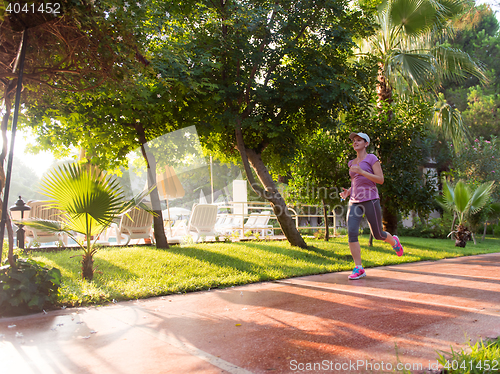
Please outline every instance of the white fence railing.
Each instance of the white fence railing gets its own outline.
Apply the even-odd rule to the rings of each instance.
[[[216,204],[219,208],[219,214],[224,214],[230,217],[240,217],[241,225],[242,226],[236,229],[239,230],[243,233],[245,229],[245,222],[250,216],[252,210],[258,210],[261,212],[265,210],[271,211],[270,219],[277,220],[277,217],[274,213],[272,207],[261,202],[231,202],[229,203],[220,203]],[[291,215],[295,222],[296,228],[299,230],[304,230],[311,229],[316,230],[326,228],[323,226],[300,226],[299,223],[300,218],[319,218],[324,219],[324,214],[298,214],[295,208],[287,206],[288,210],[292,213]],[[334,236],[336,233],[338,220],[339,216],[335,214],[331,214],[326,217],[333,220],[333,224],[329,228],[334,230]],[[323,207],[311,205],[301,205],[300,208],[306,207],[313,208],[308,210],[319,210]],[[228,212],[224,213],[220,213],[220,211],[227,208]],[[280,229],[279,226],[275,229]]]

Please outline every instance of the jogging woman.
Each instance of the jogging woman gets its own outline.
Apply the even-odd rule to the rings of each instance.
[[[364,133],[351,133],[349,136],[353,143],[353,147],[357,154],[357,158],[348,162],[351,186],[348,190],[344,188],[340,195],[342,199],[350,198],[347,219],[349,247],[356,267],[348,278],[352,280],[358,279],[366,276],[366,272],[362,266],[361,253],[360,245],[358,239],[359,229],[362,217],[365,215],[368,221],[372,235],[375,239],[384,241],[390,244],[399,256],[403,256],[403,248],[397,236],[394,236],[382,230],[381,210],[379,196],[376,184],[383,184],[384,180],[383,172],[378,158],[373,154],[367,154],[367,148],[370,142],[369,136]]]

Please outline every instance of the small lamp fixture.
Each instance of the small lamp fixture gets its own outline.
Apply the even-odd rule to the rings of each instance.
[[[14,205],[9,208],[13,220],[20,220],[24,219],[24,212],[32,209],[28,206],[27,206],[20,196],[18,200]],[[25,232],[23,228],[25,226],[22,224],[17,224],[18,228],[16,232],[17,242],[17,247],[21,249],[25,249]]]

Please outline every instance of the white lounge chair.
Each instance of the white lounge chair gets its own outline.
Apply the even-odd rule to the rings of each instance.
[[[223,214],[218,214],[215,225],[216,230],[217,228],[217,227],[221,226],[226,219],[227,217],[227,215]]]
[[[271,214],[271,211],[262,212],[265,214],[260,216],[260,217],[262,221],[258,220],[256,224],[257,228],[262,229],[262,233],[263,237],[265,235],[274,236],[274,226],[270,224],[269,223],[270,218]]]
[[[242,228],[242,219],[244,219],[240,216],[236,216],[233,221],[228,230],[230,232],[239,232],[242,237],[244,233],[244,232],[248,230],[251,230],[255,225],[257,221],[259,213],[251,213],[249,217],[245,223],[244,222],[243,229]]]
[[[224,215],[222,221],[216,225],[214,229],[218,232],[224,234],[231,233],[234,229],[239,228],[241,228],[242,217],[240,216],[233,217],[232,215]]]
[[[124,245],[128,245],[131,239],[150,239],[154,244],[154,233],[152,225],[153,223],[153,215],[141,208],[136,207],[128,212],[128,217],[125,213],[121,218],[118,224],[114,223],[111,225],[115,232],[116,239],[118,245],[121,245],[123,238],[125,241]]]
[[[40,243],[59,242],[61,246],[68,246],[68,237],[66,233],[55,233],[41,230],[25,226],[25,239],[28,241],[27,248],[29,248],[35,243]],[[31,200],[26,203],[31,209],[28,213],[28,219],[40,219],[56,221],[61,221],[61,212],[57,209],[50,207],[48,201],[35,200]]]
[[[269,224],[268,223],[270,219],[271,212],[268,210],[260,213],[256,213],[258,214],[256,221],[253,225],[248,227],[248,228],[253,230],[260,231],[262,236],[268,235],[273,237],[274,233],[273,226]]]
[[[216,234],[214,229],[217,218],[217,212],[218,208],[216,205],[208,204],[199,204],[194,206],[190,217],[187,229],[187,233],[193,236],[193,238],[197,243],[201,236],[214,235]]]
[[[183,235],[181,234],[186,234],[187,225],[187,221],[188,220],[184,219],[182,220],[178,220],[170,227],[165,228],[165,232],[168,238],[169,237],[175,237]]]
[[[185,229],[177,231],[177,235],[168,239],[169,243],[182,242],[184,236],[191,235],[196,243],[203,236],[216,235],[215,226],[217,218],[217,212],[218,208],[216,205],[208,204],[194,204],[189,221]]]

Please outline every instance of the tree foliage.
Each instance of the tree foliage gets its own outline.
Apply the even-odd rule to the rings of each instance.
[[[463,112],[464,119],[470,130],[470,133],[477,137],[482,137],[490,139],[494,136],[500,136],[500,96],[494,88],[484,88],[480,86],[469,87],[467,94],[467,107]]]
[[[463,151],[453,156],[453,165],[452,174],[455,179],[459,179],[466,180],[471,186],[476,187],[483,183],[498,180],[498,175],[500,172],[500,140],[493,135],[491,140],[487,140],[482,137],[477,138],[473,141],[472,145]],[[500,196],[497,188],[493,188],[493,196],[496,201],[500,201]]]
[[[62,6],[57,15],[37,12],[11,12],[0,22],[0,42],[2,49],[0,56],[0,80],[4,86],[1,96],[4,100],[9,92],[4,91],[8,82],[17,78],[17,73],[12,71],[15,63],[24,28],[29,30],[23,83],[25,87],[23,101],[40,97],[49,90],[83,90],[97,86],[109,77],[120,77],[123,71],[123,65],[140,58],[137,41],[139,37],[133,23],[145,13],[137,14],[135,18],[117,17],[110,10],[113,6],[116,10],[119,2],[113,0],[101,2],[83,1],[75,2],[65,0],[57,2]]]
[[[233,157],[239,157],[236,148],[235,122],[239,120],[246,147],[262,154],[266,161],[279,160],[284,164],[293,157],[295,148],[304,133],[312,133],[318,126],[331,127],[330,117],[356,102],[356,87],[360,85],[360,81],[368,79],[367,72],[348,62],[353,44],[353,38],[368,33],[360,10],[349,10],[345,3],[329,1],[283,2],[230,2],[220,5],[206,5],[206,11],[214,17],[206,20],[205,27],[198,25],[199,19],[194,20],[192,47],[197,59],[205,69],[193,69],[192,74],[198,74],[199,81],[210,81],[215,85],[195,96],[196,100],[208,100],[213,104],[211,111],[201,110],[199,115],[203,123],[199,133],[205,135],[207,146],[227,156],[229,150],[233,150]],[[278,163],[273,163],[274,169],[279,169]],[[214,142],[209,138],[215,134]]]
[[[500,69],[500,44],[499,23],[490,5],[484,4],[475,7],[455,22],[456,35],[449,39],[450,46],[461,49],[474,56],[484,64],[485,73],[490,83],[485,86],[480,85],[480,81],[475,76],[468,76],[463,82],[444,81],[442,89],[448,103],[462,112],[465,124],[474,137],[484,136],[487,140],[492,135],[500,136],[500,121],[499,117],[500,99],[497,94],[500,84],[498,73]]]
[[[378,106],[382,108],[383,102],[392,103],[393,90],[401,96],[408,93],[421,95],[432,100],[437,88],[445,79],[460,80],[470,75],[485,79],[481,66],[468,54],[457,48],[451,47],[446,41],[451,32],[451,23],[454,18],[464,13],[468,5],[467,1],[433,1],[389,0],[381,3],[376,14],[376,19],[380,27],[374,35],[362,41],[360,48],[362,52],[373,54],[378,60],[377,93]],[[466,138],[466,129],[453,107],[444,102],[440,102],[435,111],[436,115],[433,122],[438,130],[451,137],[458,147]],[[389,120],[392,114],[387,106]],[[446,116],[448,120],[441,120],[441,116]]]
[[[348,138],[349,133],[342,128],[335,131],[328,131],[320,130],[305,139],[298,151],[293,163],[290,166],[290,176],[288,192],[292,200],[298,203],[318,205],[327,204],[331,207],[340,202],[339,194],[348,183],[348,149],[349,145]]]
[[[192,6],[184,3],[176,9],[183,11],[185,17],[174,19],[165,27],[164,34],[180,55],[187,57],[189,77],[197,84],[183,84],[191,89],[186,99],[188,105],[175,115],[185,121],[200,123],[198,130],[204,143],[211,152],[226,160],[241,157],[248,178],[252,187],[259,195],[268,199],[274,208],[283,231],[294,245],[306,246],[293,225],[283,200],[269,171],[270,164],[276,174],[292,159],[302,134],[311,133],[322,127],[329,127],[339,110],[343,110],[356,102],[356,91],[361,82],[368,79],[366,71],[351,63],[353,39],[367,35],[371,29],[361,8],[350,8],[346,2],[328,0],[295,2],[247,1],[217,2],[201,1]],[[254,182],[250,166],[255,170],[261,183]]]
[[[433,199],[437,182],[429,175],[423,175],[420,167],[426,164],[424,157],[424,143],[428,133],[428,121],[431,111],[431,104],[425,102],[396,100],[391,106],[393,117],[389,120],[375,109],[376,102],[367,103],[348,114],[346,121],[347,125],[355,132],[365,132],[369,134],[371,141],[371,148],[380,160],[384,174],[384,184],[378,187],[382,204],[384,230],[393,233],[397,232],[397,214],[407,215],[412,210],[417,212],[421,217],[425,217],[433,208]],[[365,110],[371,106],[372,110]]]
[[[340,204],[339,194],[348,183],[348,172],[347,161],[348,152],[346,152],[348,135],[349,134],[343,126],[334,131],[318,130],[303,140],[296,156],[290,166],[290,178],[286,192],[289,197],[289,201],[299,206],[303,204],[318,205],[323,207],[325,230],[325,240],[329,240],[329,232],[327,215]]]

